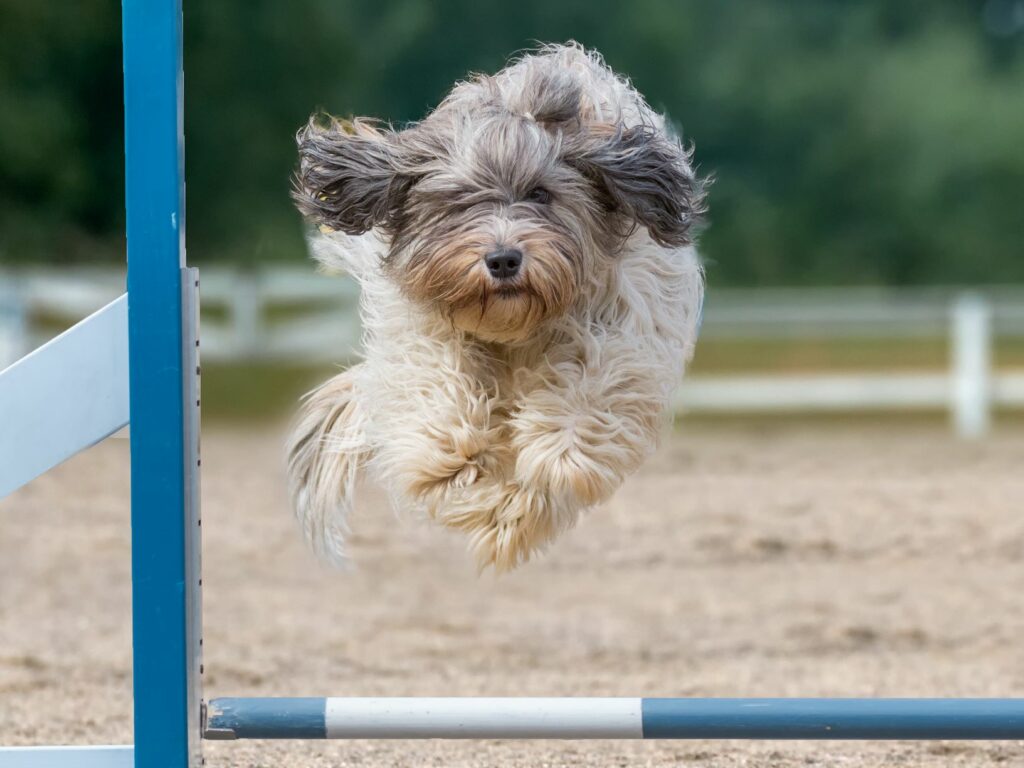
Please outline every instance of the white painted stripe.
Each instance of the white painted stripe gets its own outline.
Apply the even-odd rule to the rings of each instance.
[[[83,449],[101,440],[126,425],[129,419],[127,295],[122,296],[0,373],[0,499]]]
[[[70,768],[134,768],[134,750],[132,746],[65,746],[63,747],[0,747],[0,767],[5,768],[59,768],[64,765]]]
[[[553,738],[576,739],[600,738],[641,739],[642,735],[641,698],[401,698],[327,698],[326,703],[326,738]]]

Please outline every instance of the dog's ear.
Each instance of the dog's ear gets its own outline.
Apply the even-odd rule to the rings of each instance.
[[[364,233],[375,226],[386,227],[393,222],[412,180],[408,174],[399,170],[401,164],[398,134],[359,117],[349,122],[329,117],[325,123],[315,115],[296,135],[300,159],[292,195],[300,211],[321,225],[355,235]]]
[[[624,215],[632,226],[638,224],[646,227],[652,239],[663,246],[679,246],[689,244],[692,239],[692,228],[699,222],[704,210],[704,182],[695,175],[691,163],[691,153],[683,148],[679,142],[653,126],[641,125],[627,127],[602,125],[584,132],[566,159],[594,183],[608,210]]]

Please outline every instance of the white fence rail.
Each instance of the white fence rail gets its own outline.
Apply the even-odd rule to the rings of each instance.
[[[689,377],[682,385],[677,404],[684,410],[714,412],[761,411],[802,412],[912,410],[949,410],[957,434],[975,438],[988,432],[993,408],[1024,408],[1024,370],[996,370],[992,364],[995,337],[1024,337],[1024,290],[996,287],[983,290],[925,289],[775,289],[722,291],[710,297],[702,337],[775,340],[810,338],[948,338],[949,360],[946,369],[920,373],[877,371],[837,374],[811,374],[768,376]]]
[[[880,371],[834,374],[691,376],[684,383],[677,398],[680,409],[701,412],[785,412],[948,409],[957,433],[970,437],[987,432],[993,408],[1024,408],[1024,371],[994,369],[991,351],[995,337],[1024,337],[1024,289],[992,288],[967,292],[945,289],[754,289],[710,291],[701,335],[706,339],[774,340],[812,338],[948,338],[951,357],[946,368],[920,373]],[[274,268],[257,271],[209,268],[202,270],[204,360],[309,363],[344,363],[353,359],[359,337],[357,286],[349,279],[324,277],[306,269]],[[55,333],[116,297],[124,288],[123,274],[115,270],[0,271],[0,368],[52,337]]]
[[[212,361],[233,361],[344,362],[351,358],[359,339],[357,286],[348,278],[329,278],[303,269],[267,269],[259,272],[215,268],[201,270],[203,313],[203,357]],[[124,290],[123,271],[81,270],[7,272],[0,270],[0,368],[48,340],[59,331],[120,295]]]

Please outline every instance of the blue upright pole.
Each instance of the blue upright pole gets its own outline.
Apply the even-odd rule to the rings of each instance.
[[[187,768],[198,763],[198,710],[192,666],[195,660],[191,637],[196,631],[190,609],[195,599],[188,549],[191,533],[187,530],[194,478],[189,462],[188,421],[192,416],[184,401],[189,388],[184,369],[183,339],[189,338],[183,315],[184,197],[182,35],[182,0],[123,0],[123,40],[129,324],[135,764],[138,768]]]

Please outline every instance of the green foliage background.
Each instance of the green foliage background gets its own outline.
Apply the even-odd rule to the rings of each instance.
[[[419,118],[468,70],[496,70],[508,55],[535,42],[574,39],[599,49],[694,140],[701,168],[716,175],[703,249],[716,285],[990,282],[1024,281],[1024,32],[1024,5],[1018,0],[817,0],[638,0],[634,2],[522,0],[502,3],[431,0],[368,2],[318,0],[185,0],[186,106],[189,256],[196,263],[297,260],[305,258],[301,223],[287,199],[295,130],[315,107],[341,114],[370,114],[400,122]],[[108,0],[0,0],[0,263],[117,261],[123,258],[122,135],[119,5]]]

